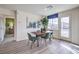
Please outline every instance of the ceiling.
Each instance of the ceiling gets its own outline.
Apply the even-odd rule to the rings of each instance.
[[[42,15],[49,15],[59,12],[63,11],[74,8],[79,6],[78,4],[0,4],[0,7],[5,8],[12,10],[18,10],[18,9],[23,11],[35,14]],[[50,5],[54,7],[49,9],[46,8]]]

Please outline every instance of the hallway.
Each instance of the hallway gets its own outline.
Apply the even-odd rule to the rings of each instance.
[[[3,44],[10,42],[14,40],[14,37],[12,36],[8,36],[10,37],[5,37],[2,43]]]

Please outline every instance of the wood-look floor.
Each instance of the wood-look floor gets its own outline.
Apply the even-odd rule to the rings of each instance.
[[[17,41],[9,42],[4,44],[0,44],[0,54],[78,54],[79,52],[79,46],[63,41],[54,39],[53,38],[51,42],[47,41],[47,45],[44,44],[44,41],[40,41],[40,46],[38,47],[36,46],[36,42],[31,50],[30,45],[31,44],[28,45],[26,40],[15,42]]]

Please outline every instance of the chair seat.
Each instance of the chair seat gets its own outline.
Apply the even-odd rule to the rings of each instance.
[[[45,32],[45,34],[41,36],[41,38],[48,39],[50,39],[52,34],[52,33],[47,32],[46,34]]]
[[[31,37],[31,41],[36,41],[38,39],[35,37]]]

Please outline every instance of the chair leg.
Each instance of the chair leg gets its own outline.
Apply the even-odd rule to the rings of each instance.
[[[50,43],[52,40],[52,34],[49,39]]]
[[[43,43],[43,39],[41,37],[41,45]]]
[[[39,47],[39,40],[37,40],[37,47]]]
[[[49,38],[50,43],[51,42],[51,38]]]
[[[46,39],[44,39],[45,41],[45,45],[47,45]]]
[[[34,43],[33,41],[31,44],[31,50]]]
[[[28,39],[27,45],[29,45],[29,41]]]
[[[39,44],[42,44],[43,43],[43,39],[42,37],[39,41]]]

